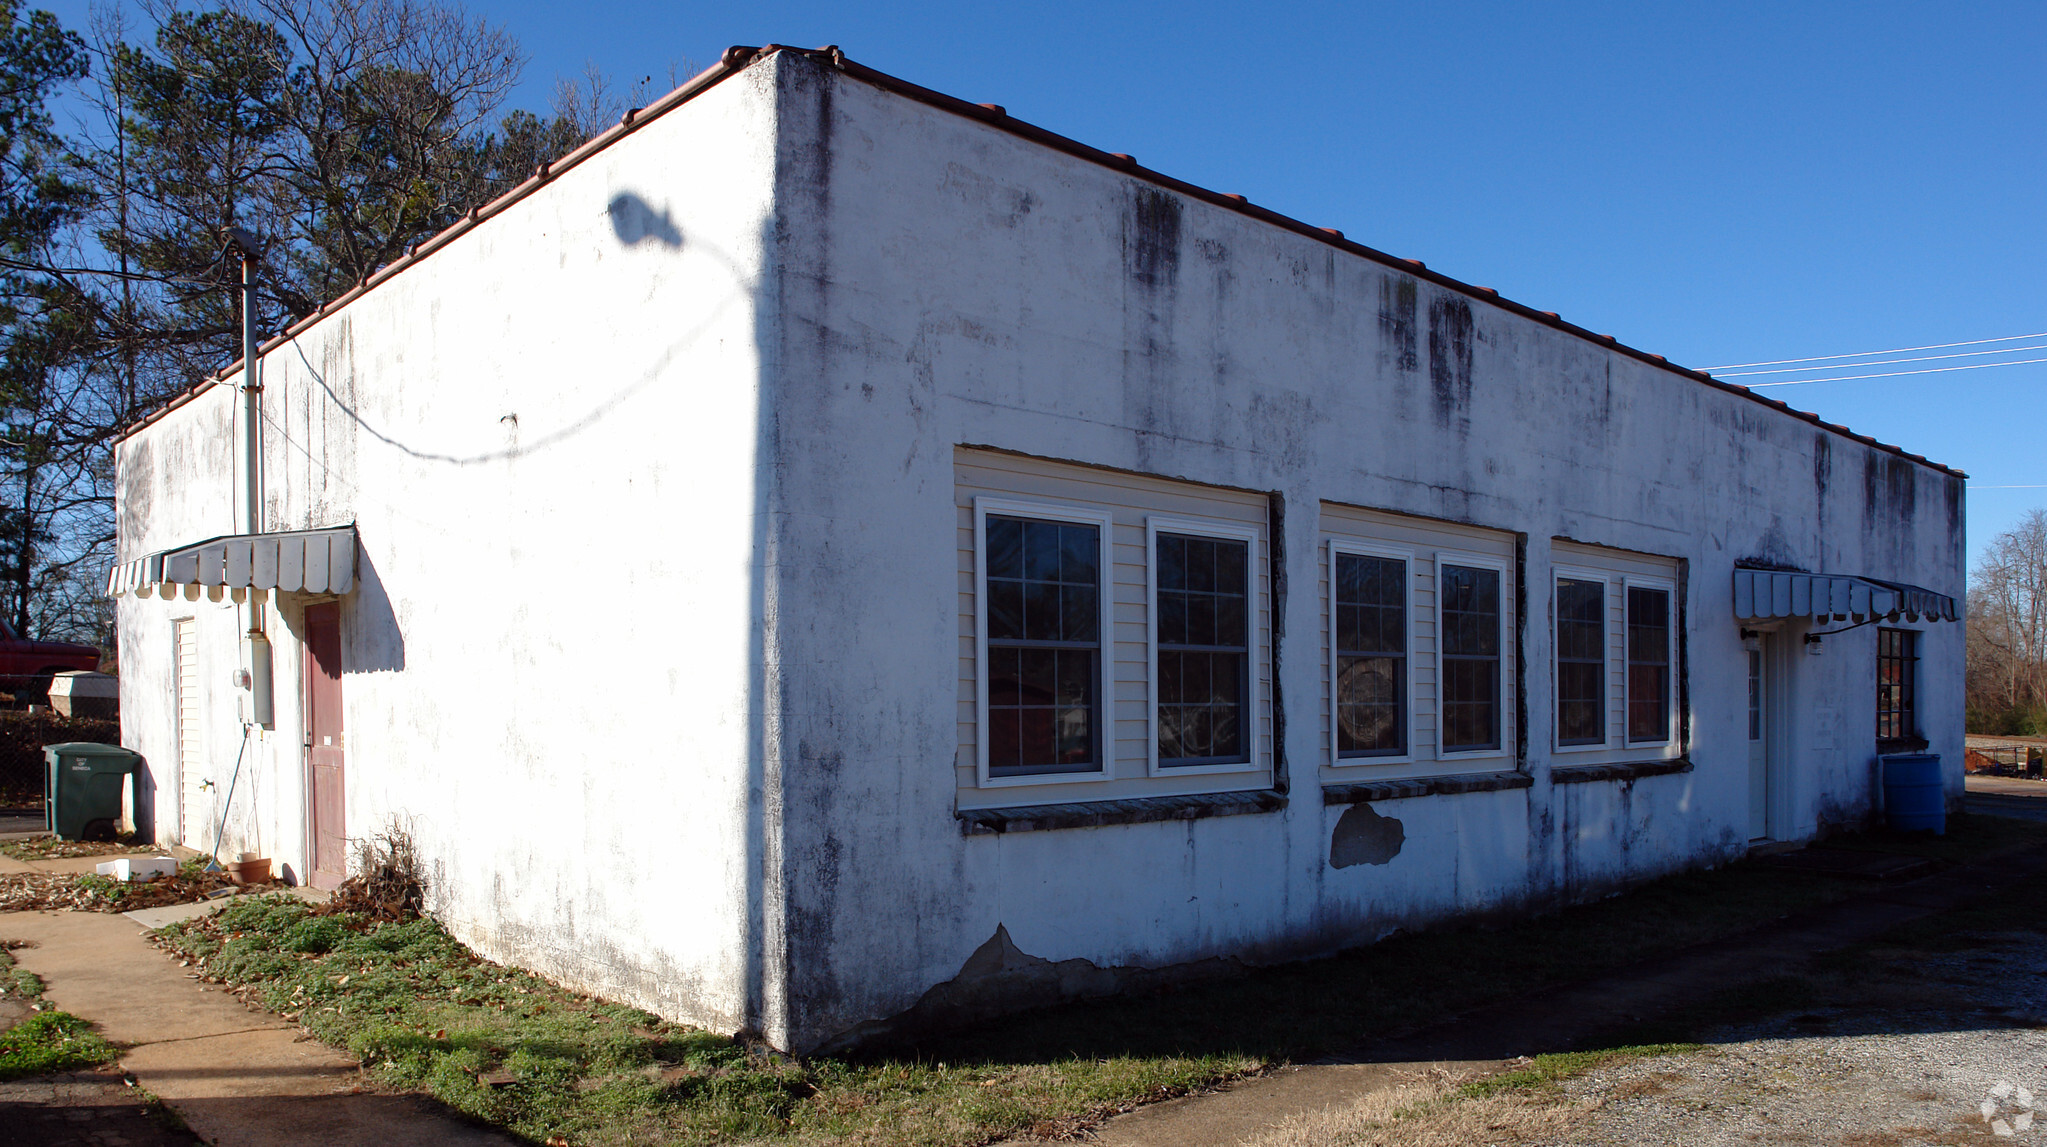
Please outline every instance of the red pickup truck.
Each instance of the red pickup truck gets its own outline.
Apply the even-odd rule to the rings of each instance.
[[[76,670],[97,671],[100,661],[100,651],[95,647],[63,642],[26,640],[22,638],[4,621],[0,621],[0,694],[12,695],[21,704],[47,704],[50,681],[55,673]]]

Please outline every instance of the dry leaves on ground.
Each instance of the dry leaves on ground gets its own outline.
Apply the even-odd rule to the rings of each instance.
[[[111,913],[205,900],[208,893],[230,885],[220,874],[178,875],[125,884],[94,875],[35,872],[0,875],[0,911],[65,909]]]

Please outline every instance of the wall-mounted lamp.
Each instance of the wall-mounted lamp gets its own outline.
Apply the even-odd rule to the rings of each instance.
[[[1824,649],[1824,634],[1807,633],[1803,638],[1807,654],[1811,656],[1821,656]]]
[[[1743,650],[1750,652],[1760,652],[1762,648],[1762,637],[1760,633],[1754,630],[1744,628],[1739,630],[1739,635]]]

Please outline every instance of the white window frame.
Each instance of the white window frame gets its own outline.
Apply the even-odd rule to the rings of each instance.
[[[973,500],[976,693],[976,787],[993,788],[1095,783],[1115,779],[1114,736],[1110,679],[1115,641],[1113,630],[1113,517],[1109,512],[1071,504],[1003,499],[976,495]],[[1095,525],[1098,529],[1099,608],[1095,711],[1099,769],[1092,772],[1044,773],[992,778],[989,761],[989,678],[987,603],[986,518],[991,515]]]
[[[1620,719],[1621,745],[1628,749],[1669,750],[1677,744],[1679,719],[1678,708],[1678,600],[1675,580],[1641,575],[1626,575],[1621,578],[1622,637],[1619,659],[1622,671],[1622,695]],[[1629,667],[1627,590],[1634,587],[1659,590],[1666,594],[1666,721],[1665,736],[1659,740],[1634,740],[1628,734],[1628,706],[1632,699]]]
[[[1614,571],[1570,565],[1553,565],[1549,606],[1550,677],[1549,685],[1552,752],[1562,754],[1600,752],[1614,748],[1613,676],[1615,671],[1614,635],[1610,632],[1614,582],[1622,579]],[[1566,745],[1561,742],[1559,671],[1556,601],[1557,582],[1566,580],[1595,581],[1602,585],[1602,617],[1604,680],[1601,701],[1601,739],[1597,742]],[[1623,676],[1622,735],[1625,739],[1625,593],[1623,589],[1623,618],[1620,663]]]
[[[1506,676],[1512,650],[1508,620],[1510,603],[1515,601],[1511,562],[1498,557],[1455,550],[1438,550],[1433,554],[1436,583],[1434,656],[1436,672],[1436,759],[1446,761],[1483,760],[1511,760],[1517,731],[1506,685]],[[1442,582],[1443,568],[1447,564],[1470,568],[1492,569],[1500,574],[1498,665],[1497,715],[1498,747],[1451,750],[1446,748],[1443,600]]]
[[[1421,759],[1416,752],[1415,720],[1416,636],[1416,552],[1414,548],[1330,537],[1326,543],[1327,691],[1329,710],[1327,752],[1331,768],[1347,768],[1412,764]],[[1403,708],[1405,752],[1397,755],[1368,755],[1345,758],[1340,755],[1337,599],[1337,562],[1341,554],[1403,561],[1406,570],[1403,601],[1405,624],[1405,649],[1406,675],[1403,697]]]
[[[1146,611],[1145,615],[1147,772],[1152,777],[1245,773],[1263,771],[1261,745],[1265,726],[1260,681],[1261,657],[1266,646],[1264,627],[1260,620],[1264,597],[1260,582],[1261,532],[1254,527],[1226,521],[1159,515],[1145,518]],[[1158,754],[1158,692],[1157,669],[1159,649],[1158,613],[1157,538],[1161,532],[1247,543],[1246,761],[1196,765],[1163,765]]]

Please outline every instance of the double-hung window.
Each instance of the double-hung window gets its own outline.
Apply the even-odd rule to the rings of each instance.
[[[1336,759],[1397,759],[1409,755],[1410,631],[1410,554],[1332,543],[1330,577],[1332,589],[1331,663],[1334,673],[1332,696]]]
[[[1604,578],[1560,574],[1556,581],[1556,649],[1557,744],[1561,747],[1602,746],[1607,742],[1607,695],[1606,670],[1609,654],[1606,633],[1607,609],[1607,584]]]
[[[1627,664],[1626,711],[1626,735],[1630,744],[1667,744],[1673,740],[1671,590],[1665,587],[1639,584],[1631,580],[1626,585]]]
[[[1439,558],[1438,568],[1441,747],[1445,753],[1485,752],[1501,749],[1501,656],[1503,641],[1502,591],[1504,570],[1490,565],[1469,564],[1447,556]]]
[[[1108,523],[1098,516],[1044,507],[1018,506],[984,501],[980,504],[982,605],[985,772],[989,779],[1099,772],[1103,769],[1102,691],[1105,545]]]
[[[1251,651],[1254,611],[1252,556],[1257,533],[1220,524],[1153,517],[1146,523],[1150,554],[1154,722],[1152,760],[1160,773],[1242,768],[1251,761],[1256,701]]]
[[[1916,633],[1912,630],[1879,628],[1877,632],[1877,738],[1879,742],[1910,741],[1918,736],[1915,711],[1916,695]]]

